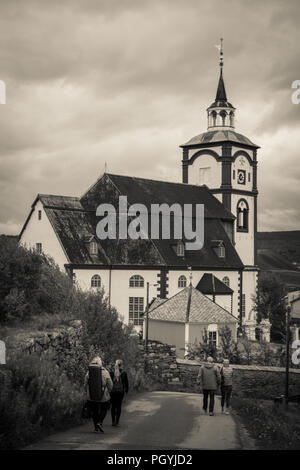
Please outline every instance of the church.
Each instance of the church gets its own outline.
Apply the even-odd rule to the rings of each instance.
[[[196,136],[179,146],[182,150],[182,182],[169,182],[105,173],[90,187],[82,197],[38,194],[33,203],[29,214],[20,234],[20,243],[51,256],[62,270],[66,270],[77,285],[84,289],[96,289],[103,288],[111,306],[115,307],[126,324],[133,323],[137,329],[141,328],[148,298],[168,299],[187,287],[191,278],[193,286],[236,318],[240,330],[244,330],[250,339],[255,339],[256,314],[253,308],[253,299],[256,295],[258,274],[256,247],[257,229],[257,151],[259,147],[246,137],[235,131],[235,108],[227,99],[223,75],[223,54],[221,50],[220,63],[220,73],[215,100],[207,109],[207,131]],[[127,196],[128,204],[141,203],[150,209],[150,204],[204,204],[204,247],[200,250],[185,250],[185,240],[143,239],[132,240],[128,239],[98,240],[96,233],[96,210],[100,203],[109,203],[118,206],[118,197]]]

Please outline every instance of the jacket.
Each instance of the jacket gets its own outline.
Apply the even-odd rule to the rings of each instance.
[[[220,373],[218,367],[210,363],[209,363],[202,366],[199,371],[198,378],[201,384],[203,390],[212,390],[216,391],[221,381]]]
[[[104,388],[104,391],[100,402],[102,403],[110,400],[110,394],[112,390],[113,385],[109,372],[103,367],[101,367],[102,379],[102,384]],[[88,380],[89,378],[89,373],[88,371],[85,377],[85,385],[87,396],[87,400],[91,400],[89,392]]]
[[[232,386],[233,372],[233,371],[232,367],[228,366],[229,367],[222,367],[221,372],[221,384],[225,386]]]
[[[123,385],[123,389],[125,393],[128,393],[129,387],[128,379],[127,374],[125,371],[122,371],[120,374],[121,380]],[[114,373],[113,369],[110,373],[112,381],[113,383],[114,377]],[[114,393],[113,391],[112,393]]]

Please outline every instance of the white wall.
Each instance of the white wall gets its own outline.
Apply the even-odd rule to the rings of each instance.
[[[147,294],[146,283],[149,282],[149,301],[158,296],[158,286],[152,286],[158,282],[157,274],[161,271],[156,269],[152,270],[148,270],[138,269],[134,270],[128,269],[115,269],[111,271],[111,306],[115,307],[124,323],[128,324],[129,320],[129,297],[144,297],[144,306],[146,309],[146,302]],[[94,274],[100,275],[101,279],[101,285],[104,289],[105,294],[109,296],[109,269],[103,269],[74,269],[74,273],[76,274],[76,281],[81,288],[87,290],[91,289],[91,279]],[[129,287],[129,280],[132,275],[141,275],[144,279],[144,287]]]
[[[221,162],[219,162],[212,156],[207,154],[207,155],[203,154],[195,159],[192,165],[188,165],[188,178],[189,184],[193,184],[197,185],[202,184],[200,181],[200,168],[210,168],[210,180],[204,183],[211,188],[216,188],[220,187],[222,175],[221,170],[222,169]]]
[[[246,265],[254,265],[254,198],[250,196],[239,195],[237,194],[232,194],[232,212],[237,218],[237,203],[241,198],[246,200],[248,204],[249,208],[248,227],[248,232],[238,232],[236,229],[237,220],[234,221],[235,227],[235,247],[242,261]]]
[[[245,295],[246,307],[245,312],[245,316],[243,319],[243,323],[251,322],[256,320],[256,314],[253,308],[254,304],[253,303],[253,297],[256,293],[257,281],[258,271],[243,271],[243,292]]]
[[[64,265],[69,262],[67,257],[59,241],[49,220],[41,202],[38,200],[20,240],[20,244],[29,248],[36,248],[36,243],[42,243],[42,251],[46,254],[52,257],[62,270],[64,270]],[[38,220],[38,211],[41,210],[42,214],[41,220]]]

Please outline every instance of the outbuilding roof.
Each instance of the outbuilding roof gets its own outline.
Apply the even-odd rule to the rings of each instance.
[[[172,297],[159,304],[149,311],[149,319],[174,322],[184,323],[188,322],[193,323],[236,323],[238,320],[232,314],[208,298],[192,286],[188,286],[180,291]]]

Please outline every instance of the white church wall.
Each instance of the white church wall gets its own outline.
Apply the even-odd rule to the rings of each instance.
[[[244,265],[254,265],[254,202],[253,197],[246,196],[242,196],[237,194],[232,194],[232,213],[237,217],[237,207],[238,201],[242,198],[246,200],[248,204],[249,208],[248,221],[248,232],[238,232],[236,229],[236,225],[237,221],[235,219],[235,247]]]
[[[152,270],[148,270],[138,269],[134,270],[128,269],[113,269],[111,272],[111,306],[115,307],[124,323],[128,324],[129,320],[129,297],[144,297],[144,308],[146,308],[147,290],[147,282],[149,282],[149,301],[158,296],[158,286],[154,286],[158,281],[157,275],[160,271],[156,269]],[[94,274],[100,275],[101,279],[101,286],[104,290],[106,296],[109,296],[109,283],[110,269],[78,269],[74,270],[77,282],[80,287],[85,290],[91,290],[91,279]],[[129,287],[129,278],[134,275],[141,275],[144,279],[144,287]]]
[[[20,244],[28,248],[36,248],[36,243],[42,243],[42,251],[46,254],[52,257],[62,270],[64,270],[64,266],[68,261],[67,257],[61,245],[49,220],[41,202],[38,200],[20,240]],[[38,215],[39,211],[41,211],[41,220],[39,220]]]
[[[188,180],[190,184],[201,185],[205,184],[211,188],[218,188],[221,184],[221,165],[213,156],[204,154],[197,158],[196,158],[193,164],[188,166]]]
[[[252,322],[256,320],[256,314],[253,308],[254,304],[253,301],[253,297],[256,293],[257,281],[258,271],[243,271],[243,292],[245,295],[245,316],[243,319],[244,322]]]

